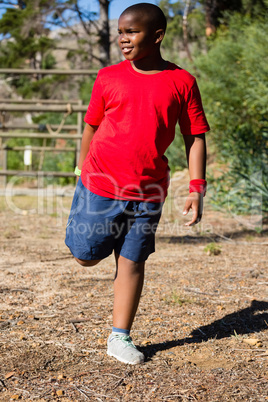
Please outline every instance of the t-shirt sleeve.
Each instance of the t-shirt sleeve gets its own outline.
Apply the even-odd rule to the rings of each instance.
[[[195,80],[191,88],[183,105],[179,119],[179,123],[182,135],[195,135],[204,133],[210,130],[209,124],[208,123],[203,109],[201,97],[199,89]]]
[[[99,73],[98,74],[96,80],[93,87],[91,97],[87,111],[85,115],[84,120],[87,124],[94,125],[99,125],[101,122],[103,118],[105,109],[105,103],[104,99],[103,88],[101,80]]]

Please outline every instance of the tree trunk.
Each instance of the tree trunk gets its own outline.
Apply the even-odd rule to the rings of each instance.
[[[190,0],[186,0],[185,5],[183,16],[183,37],[184,47],[188,58],[192,63],[193,61],[189,47],[188,38],[188,33],[187,29],[188,21],[188,16],[190,4]]]
[[[206,35],[209,36],[214,33],[215,33],[218,26],[219,26],[220,20],[220,19],[223,15],[224,11],[228,10],[241,12],[242,8],[242,1],[240,0],[205,0],[206,25]]]
[[[214,17],[215,0],[206,0],[205,3],[206,24],[206,35],[207,37],[216,32],[217,19],[215,18]]]
[[[100,60],[102,67],[104,67],[110,64],[110,37],[109,14],[109,7],[111,0],[99,0],[100,10],[100,15],[99,22],[100,26],[99,31],[99,46]]]

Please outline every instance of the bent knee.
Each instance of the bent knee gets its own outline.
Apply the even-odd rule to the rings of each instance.
[[[86,267],[93,266],[99,263],[102,260],[85,260],[79,259],[75,257],[74,257],[77,262],[82,266]]]

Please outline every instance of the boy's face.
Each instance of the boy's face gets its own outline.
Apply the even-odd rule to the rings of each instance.
[[[156,31],[151,28],[147,22],[146,24],[146,18],[139,18],[135,15],[128,13],[130,14],[121,15],[118,22],[118,30],[119,36],[118,40],[119,46],[124,56],[127,60],[133,61],[142,59],[147,57],[154,52],[156,48],[157,36]]]

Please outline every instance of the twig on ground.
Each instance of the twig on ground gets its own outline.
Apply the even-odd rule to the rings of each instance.
[[[233,239],[215,232],[215,235],[218,236],[223,239],[234,243],[237,244],[243,244],[248,245],[248,242],[243,241],[239,241],[233,240]],[[268,245],[268,243],[266,242],[261,243],[257,242],[250,242],[250,244],[259,245]]]
[[[0,383],[4,386],[3,387],[7,389],[8,388],[5,384],[3,380],[0,379]]]
[[[226,236],[220,234],[216,232],[215,231],[215,235],[218,236],[223,239],[231,242],[236,242],[234,240]],[[211,237],[210,238],[213,240]]]
[[[253,356],[255,357],[268,356],[268,351],[266,351],[258,355]],[[251,350],[254,352],[259,352],[259,350]]]
[[[102,402],[102,400],[97,397],[100,397],[108,398],[108,395],[100,394],[96,394],[95,391],[91,390],[86,387],[83,387],[89,392],[94,393],[94,395],[96,399],[101,401]]]
[[[44,262],[51,262],[64,259],[71,259],[74,257],[71,255],[67,255],[69,256],[64,256],[51,259],[42,259],[39,261]]]
[[[71,324],[77,334],[78,330],[78,329],[72,321]]]
[[[93,349],[82,349],[81,352],[84,353],[96,353],[97,351],[98,350],[91,348]]]
[[[183,395],[183,393],[185,393],[191,390],[182,390],[179,392],[181,392],[180,394],[168,395],[164,397],[164,400],[174,398],[179,398],[177,397],[183,398],[187,398],[188,400],[193,398],[195,401],[196,399],[193,395],[187,396],[188,395]]]
[[[199,328],[196,329],[204,336],[208,336]]]
[[[103,373],[102,375],[108,376],[112,376],[118,378],[122,378],[119,376],[115,375],[111,373]]]
[[[54,361],[55,357],[54,355],[52,358],[53,359],[48,360],[44,365],[44,369],[46,369],[48,365]]]
[[[2,288],[1,290],[0,288],[0,293],[9,292],[26,292],[35,293],[27,288],[10,289],[8,288]]]
[[[75,318],[77,319],[73,319],[67,320],[67,323],[73,324],[78,323],[91,321],[91,319],[89,318]]]
[[[75,387],[76,391],[77,390],[84,396],[88,399],[90,399],[88,395],[82,390],[76,386]]]
[[[75,344],[68,343],[64,343],[56,342],[52,340],[48,340],[50,341],[44,341],[44,344],[51,344],[61,347],[74,351],[74,350],[76,346]]]
[[[22,393],[26,393],[30,394],[30,392],[26,390],[20,389],[15,387],[14,389],[15,389],[22,392]]]
[[[190,292],[191,292],[203,295],[216,296],[220,297],[219,296],[219,293],[213,293],[205,292],[201,292],[200,290],[192,288],[184,288],[185,291]]]
[[[121,378],[117,381],[115,382],[112,388],[113,389],[115,389],[116,388],[122,384],[125,378],[126,377],[123,377]]]

